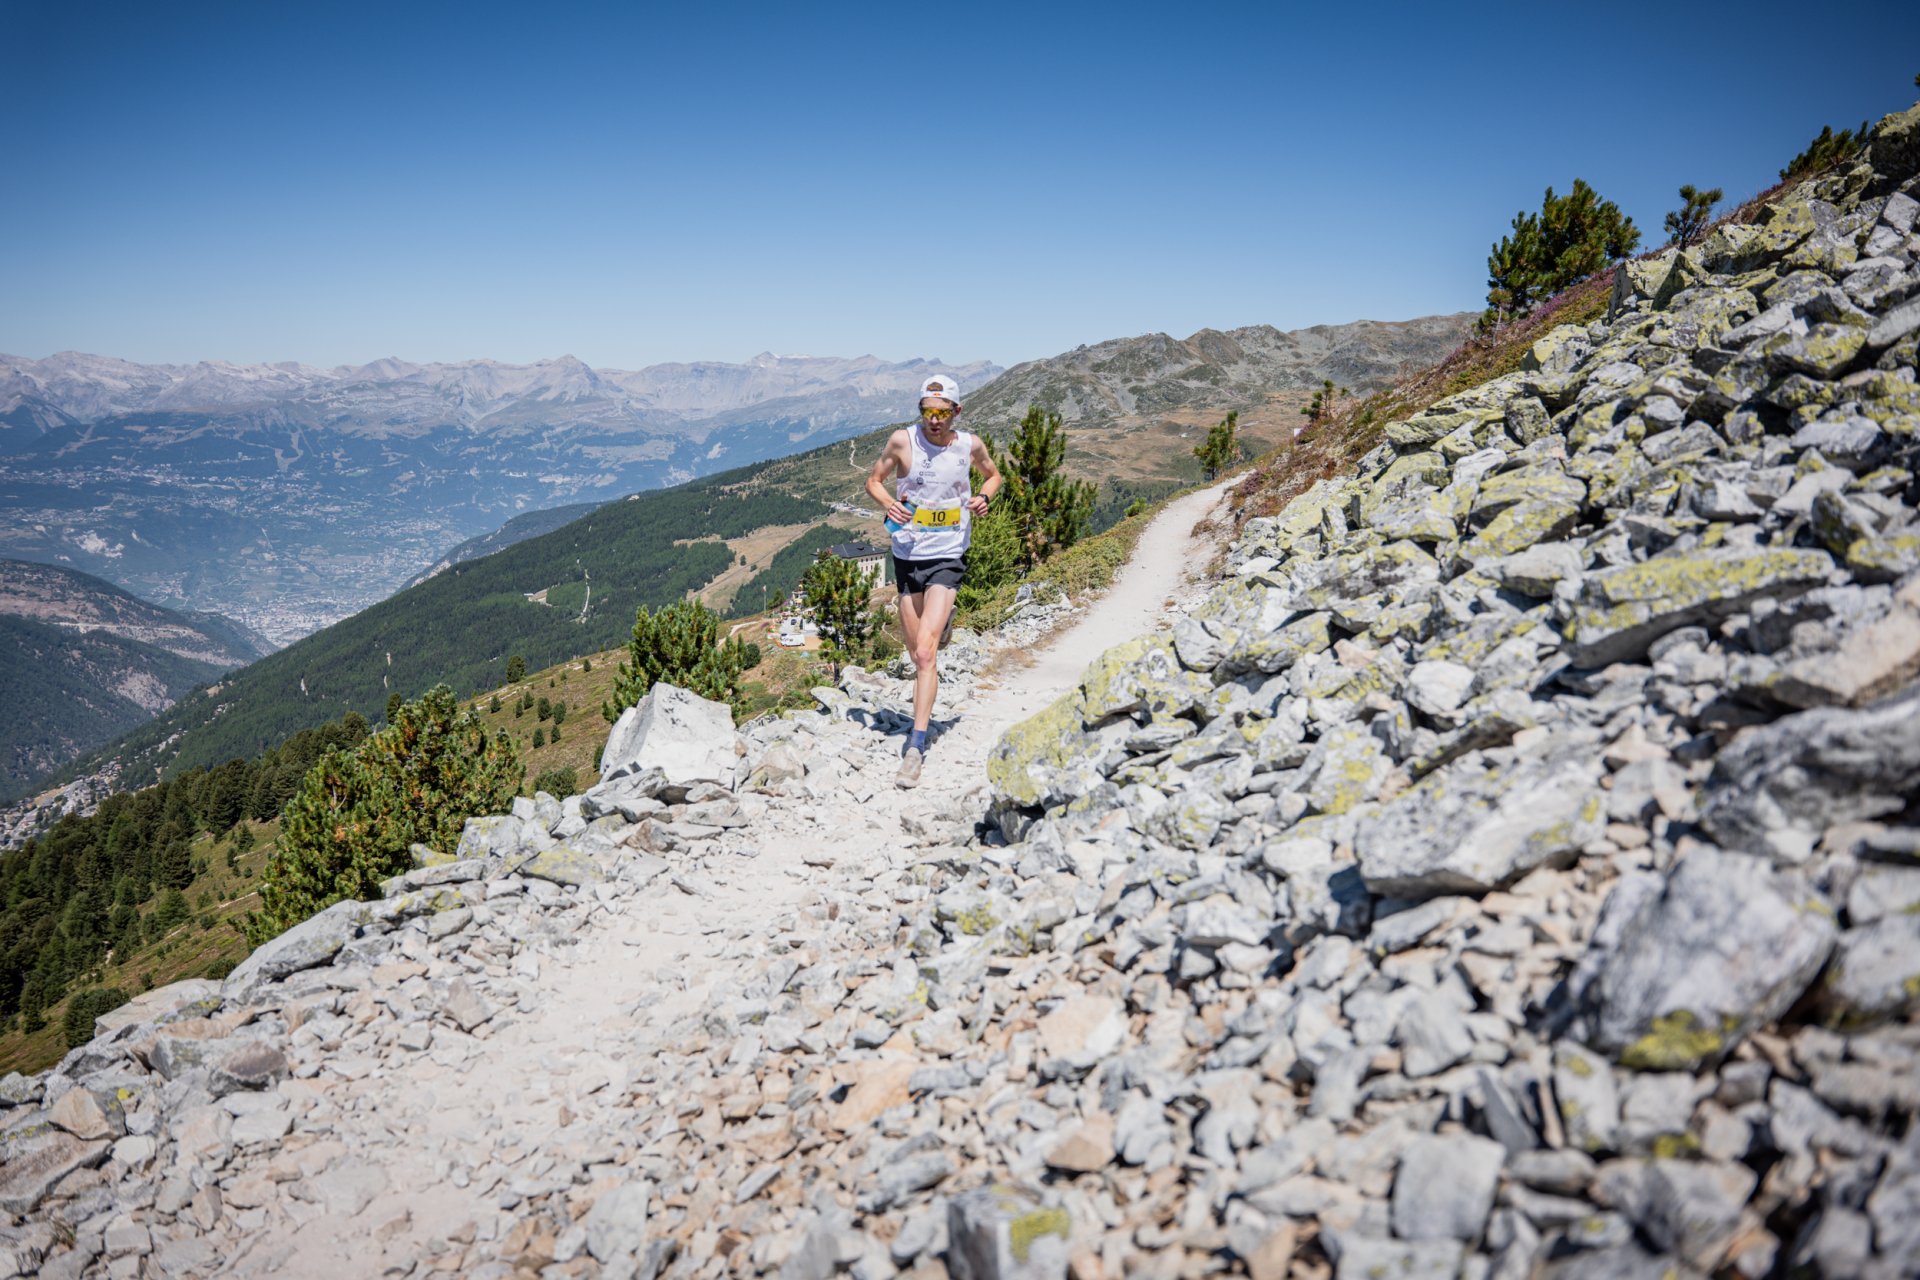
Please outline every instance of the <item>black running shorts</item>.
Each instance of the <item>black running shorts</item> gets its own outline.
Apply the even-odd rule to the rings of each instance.
[[[920,595],[931,585],[957,590],[965,577],[965,560],[959,557],[923,560],[907,560],[895,555],[892,559],[895,580],[898,590],[903,594]]]

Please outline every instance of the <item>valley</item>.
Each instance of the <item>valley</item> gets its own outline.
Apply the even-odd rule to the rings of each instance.
[[[1000,371],[992,364],[760,355],[742,364],[711,362],[597,371],[570,357],[520,367],[488,361],[422,366],[392,359],[331,371],[291,365],[148,366],[65,352],[39,361],[0,355],[0,556],[79,567],[164,605],[225,613],[284,645],[373,604],[449,558],[458,543],[487,538],[518,517],[571,503],[581,507],[771,458],[892,421],[923,375],[944,370],[977,385]]]

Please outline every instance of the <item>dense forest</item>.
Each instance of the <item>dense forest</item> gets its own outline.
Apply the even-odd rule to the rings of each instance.
[[[0,802],[22,795],[32,779],[71,758],[149,720],[153,711],[116,691],[137,683],[178,697],[218,676],[223,668],[104,631],[82,632],[20,617],[0,616],[0,705],[8,709],[0,724]]]
[[[253,760],[233,759],[212,768],[191,769],[138,791],[112,795],[90,817],[68,816],[48,831],[0,857],[0,1031],[38,1031],[45,1013],[115,954],[122,956],[165,935],[196,912],[184,893],[206,869],[202,862],[213,846],[193,843],[202,832],[223,837],[244,820],[265,821],[277,815],[315,761],[329,749],[353,746],[368,734],[368,722],[355,712],[336,722],[302,731]],[[87,989],[69,1005],[69,1041],[90,1029],[93,1017],[133,993]]]
[[[174,771],[252,756],[295,731],[351,711],[376,717],[392,692],[411,697],[442,681],[463,695],[501,685],[508,657],[518,655],[535,670],[574,655],[612,648],[627,639],[637,607],[668,604],[703,586],[728,566],[733,553],[721,542],[684,542],[706,536],[734,538],[766,525],[798,523],[827,514],[824,503],[745,483],[753,473],[744,469],[612,503],[549,533],[454,567],[291,645],[193,696],[104,750],[125,762]],[[549,603],[530,602],[526,596],[545,590]]]

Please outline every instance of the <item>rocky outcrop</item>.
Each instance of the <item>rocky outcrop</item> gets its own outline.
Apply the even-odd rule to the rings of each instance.
[[[1261,1240],[1307,1226],[1339,1275],[1901,1274],[1911,1269],[1915,1097],[1920,931],[1913,923],[1920,848],[1920,310],[1914,110],[1883,123],[1870,162],[1788,193],[1754,220],[1621,270],[1609,321],[1548,332],[1519,369],[1392,424],[1353,475],[1322,481],[1277,516],[1244,524],[1223,583],[1166,637],[1113,649],[1067,698],[1006,735],[990,764],[996,823],[1028,867],[1102,868],[1100,902],[1052,933],[1148,1017],[1184,1022],[1188,1045],[1155,1047],[1150,1033],[1110,1051],[1082,1093],[1081,1109],[1194,1126],[1164,1139],[1226,1235],[1208,1243],[1254,1268]],[[1215,1082],[1238,1071],[1278,1089],[1257,1106],[1262,1137],[1206,1145]],[[1038,881],[1011,879],[1009,909]]]

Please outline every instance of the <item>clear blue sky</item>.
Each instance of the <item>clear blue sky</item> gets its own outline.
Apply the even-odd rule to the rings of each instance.
[[[33,357],[73,348],[147,361],[534,358],[570,353],[601,367],[779,352],[1017,360],[1140,331],[1398,318],[1479,306],[1487,248],[1516,210],[1582,176],[1635,217],[1651,242],[1682,181],[1752,194],[1823,124],[1851,125],[1912,103],[1920,64],[1920,3],[1575,4],[1387,5],[505,5],[62,4],[0,1],[0,116],[10,122],[0,210],[0,351]]]

